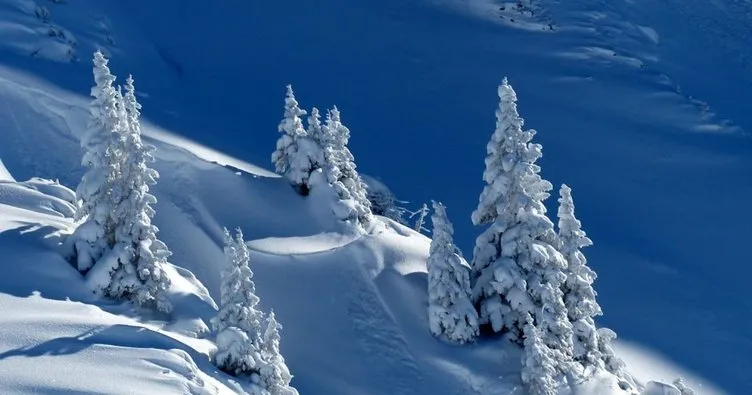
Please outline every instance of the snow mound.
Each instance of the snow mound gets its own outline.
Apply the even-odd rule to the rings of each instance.
[[[53,215],[66,218],[72,218],[75,213],[77,203],[75,199],[75,193],[69,189],[56,182],[36,178],[25,182],[5,181],[0,181],[0,204],[21,208],[39,213]]]
[[[675,387],[671,385],[659,382],[650,381],[647,384],[645,389],[641,395],[681,395],[681,392]]]
[[[249,241],[247,244],[252,250],[269,254],[284,255],[299,255],[312,254],[329,251],[342,247],[352,242],[358,238],[357,235],[334,233],[323,233],[304,237],[291,237],[281,238],[273,237]]]

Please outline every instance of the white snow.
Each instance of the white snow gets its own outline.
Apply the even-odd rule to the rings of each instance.
[[[304,237],[288,237],[284,238],[272,237],[262,239],[252,240],[248,242],[249,247],[254,251],[278,255],[304,255],[325,252],[337,249],[347,245],[357,239],[358,235],[353,235],[328,232]]]
[[[687,370],[657,353],[644,347],[625,340],[617,340],[613,345],[618,355],[625,361],[631,374],[644,383],[651,381],[660,381],[669,383],[673,382],[675,378],[682,377],[687,383],[691,387],[696,391],[698,395],[721,395],[727,393],[716,386],[711,382],[698,376],[697,374]]]
[[[493,85],[506,72],[518,79],[530,124],[538,126],[546,148],[544,175],[557,182],[565,178],[580,190],[578,209],[584,218],[596,245],[590,261],[601,275],[596,283],[610,327],[642,337],[643,347],[618,341],[614,347],[641,384],[684,377],[699,394],[721,395],[749,384],[749,320],[737,312],[747,301],[742,275],[728,278],[725,270],[742,259],[718,260],[718,248],[734,259],[745,253],[736,247],[749,236],[748,184],[729,182],[749,179],[748,145],[743,133],[749,82],[734,72],[749,65],[748,4],[735,1],[710,6],[693,2],[619,2],[595,9],[593,1],[541,2],[533,10],[513,11],[514,2],[483,0],[426,0],[439,8],[423,7],[423,2],[322,2],[319,18],[302,3],[250,2],[242,6],[196,1],[71,2],[10,0],[0,6],[0,181],[0,393],[79,393],[242,394],[242,382],[218,371],[210,360],[217,347],[207,325],[220,300],[220,272],[227,266],[221,249],[222,227],[245,229],[262,309],[274,310],[282,326],[280,348],[301,394],[411,395],[415,393],[521,395],[520,349],[500,339],[485,339],[469,347],[454,347],[432,338],[428,327],[426,262],[430,239],[394,222],[380,217],[372,235],[349,232],[332,212],[330,195],[300,196],[266,167],[276,134],[278,98],[260,94],[281,89],[288,79],[301,79],[311,97],[341,101],[354,136],[353,152],[375,176],[398,171],[409,180],[384,178],[401,193],[414,184],[432,193],[478,195],[461,180],[480,178],[484,140],[492,129]],[[93,295],[82,276],[62,256],[60,241],[76,227],[74,190],[82,174],[80,140],[86,128],[91,52],[99,46],[112,55],[119,84],[131,69],[144,82],[144,134],[157,147],[156,226],[174,255],[166,269],[173,314],[159,315]],[[433,149],[428,163],[410,146],[412,158],[378,151],[378,139],[430,141],[452,141],[451,150]],[[599,375],[574,389],[580,395],[624,395],[611,375]],[[296,39],[315,46],[301,52],[287,30],[263,30],[258,20],[297,22],[305,32]],[[456,237],[472,238],[464,206],[458,200]],[[344,62],[323,37],[330,32],[339,38]],[[411,97],[408,89],[429,86],[436,97]],[[379,40],[363,42],[363,34],[339,34],[364,27]],[[704,297],[722,284],[722,307]],[[660,348],[697,374],[644,347]],[[738,207],[733,216],[719,216],[718,207]],[[477,18],[465,20],[453,14],[458,9]],[[223,87],[231,87],[239,97],[223,96]],[[677,20],[696,21],[683,31]],[[685,39],[696,52],[682,52]],[[704,232],[710,225],[725,232]]]

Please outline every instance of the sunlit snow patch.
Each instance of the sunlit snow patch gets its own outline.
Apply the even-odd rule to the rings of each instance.
[[[645,384],[651,381],[672,382],[679,377],[682,377],[690,387],[694,389],[698,394],[707,395],[727,395],[727,393],[706,380],[699,377],[695,374],[688,371],[654,352],[632,343],[623,341],[616,341],[613,345],[618,355],[624,360],[628,367],[629,372],[640,382]]]
[[[328,251],[342,247],[357,239],[357,235],[350,235],[335,233],[323,233],[305,237],[272,237],[249,241],[248,246],[253,250],[270,254],[283,255],[292,255],[311,254]]]

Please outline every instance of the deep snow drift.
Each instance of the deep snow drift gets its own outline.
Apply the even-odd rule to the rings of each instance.
[[[722,390],[695,376],[692,381],[699,393],[741,393],[749,387],[751,321],[747,314],[745,251],[738,246],[751,236],[746,199],[751,195],[747,108],[749,93],[749,2],[604,2],[583,0],[556,4],[543,0],[532,13],[499,12],[500,2],[485,0],[398,1],[252,2],[242,5],[178,0],[59,2],[15,0],[0,4],[0,87],[0,186],[3,264],[1,268],[0,307],[19,314],[3,315],[0,380],[10,392],[40,393],[51,390],[115,392],[144,387],[154,393],[234,391],[234,385],[207,362],[211,341],[202,338],[219,290],[221,227],[242,226],[253,252],[252,261],[264,309],[274,308],[283,326],[282,347],[301,393],[450,393],[508,393],[518,383],[515,351],[495,342],[460,349],[439,344],[428,333],[424,304],[427,239],[391,222],[381,234],[358,240],[318,209],[318,202],[301,198],[268,171],[285,83],[294,82],[303,106],[339,104],[353,133],[352,147],[360,168],[386,182],[402,198],[417,203],[439,197],[451,210],[460,247],[469,252],[476,232],[468,223],[480,189],[483,149],[493,126],[494,88],[505,74],[520,92],[522,114],[544,146],[543,174],[556,184],[565,181],[576,189],[581,220],[596,244],[587,255],[600,276],[595,285],[605,312],[603,323],[637,346],[622,349],[632,371],[644,378],[669,380],[693,371],[720,386]],[[55,253],[56,232],[71,230],[69,192],[49,181],[11,182],[43,176],[73,189],[81,176],[79,139],[85,123],[91,52],[101,46],[111,53],[116,74],[134,73],[159,158],[156,224],[173,253],[175,317],[150,317],[90,296],[78,274]],[[66,369],[85,372],[100,379],[84,383]],[[42,380],[33,370],[41,361],[51,375]],[[127,377],[130,384],[113,387],[114,377]]]

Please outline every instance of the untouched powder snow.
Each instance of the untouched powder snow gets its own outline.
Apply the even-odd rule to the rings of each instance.
[[[429,239],[389,220],[373,235],[355,238],[315,199],[303,198],[269,170],[285,85],[293,82],[302,107],[338,105],[353,133],[351,147],[360,170],[384,181],[401,198],[417,203],[439,198],[449,206],[459,247],[468,252],[478,231],[468,223],[480,192],[484,147],[493,128],[496,86],[505,74],[520,94],[520,112],[545,148],[541,172],[556,185],[565,182],[577,191],[579,216],[596,245],[586,252],[599,277],[595,284],[605,315],[601,322],[647,354],[628,346],[619,349],[639,379],[671,382],[680,374],[701,394],[744,394],[752,385],[749,334],[752,330],[747,293],[744,241],[752,237],[747,199],[752,195],[748,105],[752,88],[749,50],[752,3],[743,1],[532,1],[519,12],[511,0],[345,0],[233,3],[186,0],[80,1],[7,0],[0,8],[0,105],[0,328],[0,393],[82,392],[121,393],[237,393],[240,386],[209,363],[214,347],[206,325],[215,312],[224,260],[221,248],[222,228],[242,227],[252,251],[251,260],[263,310],[274,309],[283,328],[281,346],[300,394],[523,394],[519,380],[519,350],[495,339],[460,348],[439,343],[427,330],[425,263]],[[81,276],[60,256],[58,241],[73,229],[71,195],[82,173],[79,140],[86,126],[91,52],[103,47],[120,82],[133,72],[144,109],[146,138],[157,147],[156,225],[171,251],[173,316],[157,316],[93,297]],[[615,384],[594,380],[576,393],[602,395]]]
[[[302,255],[319,253],[343,247],[356,239],[352,236],[345,235],[338,233],[323,233],[306,237],[274,238],[269,238],[254,240],[248,243],[250,248],[258,252],[279,255]]]

